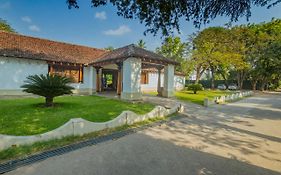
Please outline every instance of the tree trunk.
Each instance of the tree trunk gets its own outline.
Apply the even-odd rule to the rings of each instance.
[[[252,83],[252,90],[255,91],[256,90],[257,80],[253,80]]]
[[[243,82],[245,78],[246,74],[244,70],[240,70],[242,71],[238,71],[237,76],[237,81],[239,89],[242,90],[243,86]]]
[[[260,90],[263,91],[265,90],[265,86],[267,82],[266,80],[262,80],[261,86]]]
[[[197,66],[196,71],[196,77],[195,84],[198,84],[201,77],[205,70],[205,69],[201,67],[202,66]],[[200,69],[202,68],[202,70]]]
[[[45,100],[45,106],[48,107],[52,107],[53,105],[53,97],[46,97]]]
[[[211,77],[212,75],[211,80],[211,89],[214,90],[215,88],[215,84],[214,80],[215,76],[214,78],[215,73],[214,72],[214,68],[211,67]]]

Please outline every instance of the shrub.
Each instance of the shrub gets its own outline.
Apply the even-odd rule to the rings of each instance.
[[[202,84],[192,84],[188,85],[188,90],[194,91],[192,92],[195,94],[197,94],[197,91],[199,91],[203,90],[203,88]]]
[[[72,94],[72,90],[75,88],[66,84],[71,83],[71,79],[66,77],[64,77],[57,75],[48,75],[50,74],[45,75],[41,74],[42,75],[34,75],[28,76],[26,81],[24,82],[27,84],[22,85],[21,88],[24,88],[23,92],[32,93],[41,96],[45,97],[45,106],[49,107],[53,105],[53,101],[54,97],[60,96],[66,94]]]

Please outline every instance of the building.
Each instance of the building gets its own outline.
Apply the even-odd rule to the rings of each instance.
[[[0,95],[20,95],[24,94],[20,88],[27,76],[37,74],[57,74],[67,76],[73,79],[72,85],[75,89],[74,93],[83,94],[92,94],[96,92],[107,91],[115,91],[122,99],[131,100],[140,100],[142,89],[145,90],[147,86],[151,86],[149,90],[153,89],[157,90],[158,94],[165,97],[172,97],[176,86],[180,88],[179,81],[184,88],[184,76],[180,75],[175,76],[174,68],[178,63],[155,53],[138,47],[132,44],[127,46],[110,51],[60,42],[14,34],[0,31]],[[154,72],[148,71],[146,70],[154,70]],[[154,81],[150,83],[149,79]],[[151,76],[157,76],[154,78]]]

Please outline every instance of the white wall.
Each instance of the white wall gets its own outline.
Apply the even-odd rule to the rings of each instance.
[[[75,89],[74,93],[87,94],[92,94],[96,89],[96,68],[95,70],[92,66],[88,66],[83,68],[83,82],[81,83],[71,83],[71,87],[72,85],[76,90]]]
[[[48,65],[46,61],[33,60],[29,59],[18,58],[4,57],[0,57],[0,95],[18,95],[25,94],[21,90],[20,86],[24,84],[24,80],[26,80],[26,77],[30,75],[41,74],[48,74]],[[71,85],[77,89],[73,92],[81,93],[90,94],[95,91],[96,85],[96,70],[91,66],[87,66],[89,67],[84,67],[83,83],[72,83]]]
[[[174,86],[176,90],[183,90],[185,86],[185,77],[183,76],[175,75],[174,78]]]
[[[158,73],[154,72],[149,72],[148,75],[148,84],[141,84],[141,91],[144,92],[153,91],[157,91],[158,77]],[[185,84],[185,77],[183,76],[175,75],[174,78],[174,86],[176,90],[182,90],[184,88]],[[161,73],[161,87],[163,87],[164,77],[163,73]]]
[[[19,91],[20,91],[20,86],[24,84],[24,80],[26,80],[26,77],[30,75],[39,74],[44,74],[48,73],[48,66],[46,62],[45,61],[41,61],[15,58],[1,57],[0,58],[0,91],[10,90]]]

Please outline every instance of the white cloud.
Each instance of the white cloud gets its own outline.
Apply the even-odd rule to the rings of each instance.
[[[7,2],[0,4],[0,9],[9,9],[11,6],[10,2]]]
[[[112,29],[102,32],[106,35],[111,35],[118,36],[123,35],[127,33],[131,32],[131,30],[128,26],[124,25],[122,25],[118,28],[116,29]]]
[[[32,22],[31,18],[29,16],[25,16],[20,19],[25,22],[30,23]]]
[[[107,19],[106,12],[104,11],[100,11],[102,12],[96,12],[95,17],[96,18],[102,20],[103,20]]]
[[[40,30],[40,28],[36,25],[30,25],[29,28],[29,30],[36,32],[39,32]]]

